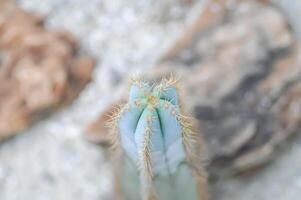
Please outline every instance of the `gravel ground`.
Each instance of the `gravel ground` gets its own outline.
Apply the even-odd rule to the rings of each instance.
[[[137,73],[150,67],[171,43],[174,38],[181,32],[181,28],[192,20],[202,5],[202,1],[190,4],[185,4],[179,0],[154,1],[142,0],[109,0],[105,1],[97,0],[18,0],[19,4],[27,10],[47,15],[46,24],[50,29],[63,28],[72,32],[79,38],[84,51],[88,52],[96,58],[98,63],[94,73],[94,81],[84,90],[79,98],[69,107],[36,124],[23,133],[1,144],[0,149],[0,200],[45,200],[49,199],[66,200],[88,200],[110,199],[110,193],[112,188],[110,167],[106,161],[105,152],[99,147],[85,141],[82,135],[84,126],[98,116],[96,115],[115,97],[110,93],[122,79],[131,73]],[[246,200],[251,199],[263,200],[272,199],[282,200],[286,199],[293,200],[300,200],[301,182],[301,161],[301,138],[274,163],[251,179],[221,180],[214,188],[214,199],[231,200],[242,199]]]

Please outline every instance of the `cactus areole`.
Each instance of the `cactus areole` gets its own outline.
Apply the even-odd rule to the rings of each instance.
[[[128,100],[127,104],[120,106],[116,112],[114,112],[111,121],[113,146],[121,152],[118,167],[119,168],[118,187],[123,199],[130,200],[207,200],[206,178],[202,169],[201,156],[201,144],[199,135],[192,130],[192,119],[182,115],[180,110],[178,94],[175,86],[176,81],[172,76],[171,78],[162,80],[160,84],[151,86],[149,83],[136,79],[132,79]]]

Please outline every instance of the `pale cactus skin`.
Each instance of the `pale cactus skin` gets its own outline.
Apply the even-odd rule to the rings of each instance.
[[[120,107],[113,115],[111,122],[114,146],[119,151],[117,179],[119,191],[123,199],[128,200],[208,200],[206,177],[202,167],[201,158],[201,140],[198,134],[192,131],[192,126],[190,122],[190,118],[185,117],[181,114],[178,96],[174,78],[169,79],[163,79],[160,84],[151,87],[148,83],[135,79],[132,80],[128,102],[127,104]]]

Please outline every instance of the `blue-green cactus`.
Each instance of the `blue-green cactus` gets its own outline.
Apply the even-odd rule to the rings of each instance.
[[[163,79],[159,85],[151,87],[148,83],[133,79],[127,104],[121,107],[114,115],[112,119],[114,129],[113,132],[115,147],[119,148],[123,153],[120,159],[120,190],[124,198],[128,200],[181,200],[185,199],[190,200],[207,200],[206,179],[202,170],[200,159],[200,138],[192,130],[192,126],[189,118],[183,116],[180,111],[178,94],[174,85],[176,81],[172,78],[169,79]]]

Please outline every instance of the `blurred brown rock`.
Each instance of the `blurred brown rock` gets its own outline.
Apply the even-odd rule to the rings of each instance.
[[[5,0],[0,2],[0,140],[8,137],[27,127],[32,121],[51,109],[56,108],[64,103],[67,103],[75,97],[91,79],[91,73],[94,64],[92,59],[88,57],[81,57],[77,55],[77,45],[75,40],[68,32],[52,32],[45,29],[42,24],[42,18],[25,12],[18,8],[12,1]]]
[[[288,23],[281,12],[267,2],[263,3],[250,0],[231,5],[225,4],[220,4],[221,16],[209,15],[207,9],[212,9],[212,5],[218,3],[214,1],[208,1],[208,5],[204,7],[207,21],[212,23],[211,25],[204,22],[204,18],[200,17],[191,26],[202,24],[204,26],[188,27],[171,48],[162,58],[153,71],[145,75],[146,79],[157,80],[163,76],[167,76],[172,72],[181,76],[182,102],[194,116],[199,120],[200,130],[203,134],[208,148],[209,169],[212,174],[227,175],[257,168],[265,164],[273,158],[277,147],[297,132],[300,128],[300,96],[301,90],[300,86],[301,78],[300,53],[293,34]],[[99,128],[99,134],[103,128]]]
[[[226,17],[222,23],[211,30],[199,30],[188,46],[180,51],[177,56],[164,62],[158,67],[169,68],[173,72],[176,65],[186,71],[183,76],[184,99],[188,102],[188,106],[200,123],[200,128],[204,135],[208,148],[210,166],[209,168],[212,173],[234,173],[247,170],[262,165],[271,160],[276,147],[282,142],[298,130],[298,126],[289,129],[278,126],[285,120],[279,116],[282,112],[287,113],[286,108],[277,103],[282,98],[286,97],[289,90],[300,78],[300,68],[298,48],[294,44],[294,37],[285,19],[278,10],[269,5],[262,5],[254,1],[245,1],[227,11]],[[296,125],[299,120],[293,120],[289,122]],[[286,103],[290,105],[292,100],[287,99]]]
[[[187,48],[182,49],[175,58],[169,59],[160,66],[175,71],[172,66],[181,64],[181,68],[187,70],[182,79],[185,94],[190,110],[200,122],[200,128],[204,135],[208,148],[210,167],[211,173],[234,173],[257,167],[271,160],[276,147],[291,135],[297,131],[297,127],[289,129],[280,127],[277,125],[283,123],[283,119],[274,111],[275,107],[283,113],[286,108],[280,106],[277,102],[285,96],[291,85],[298,81],[300,77],[300,68],[298,48],[294,46],[294,37],[290,30],[289,26],[279,11],[268,5],[262,5],[253,1],[245,1],[227,11],[227,16],[220,25],[211,30],[198,30],[204,34],[197,33]],[[297,120],[290,123],[296,124]],[[290,104],[289,99],[286,103]]]

